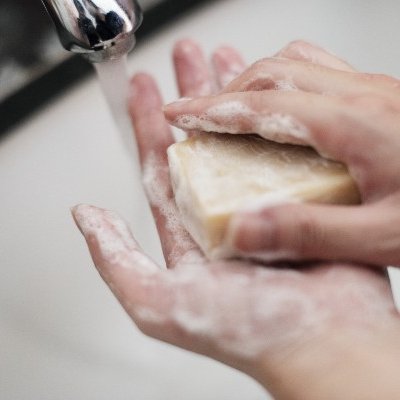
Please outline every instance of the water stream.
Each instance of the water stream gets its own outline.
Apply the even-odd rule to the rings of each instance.
[[[129,82],[129,78],[127,62],[127,56],[125,55],[118,59],[94,64],[102,90],[110,109],[112,115],[121,137],[127,150],[132,151],[134,148],[133,133],[128,111]]]

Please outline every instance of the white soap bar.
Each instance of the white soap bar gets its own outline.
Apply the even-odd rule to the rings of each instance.
[[[313,149],[306,147],[280,144],[263,139],[255,135],[204,134],[196,135],[185,141],[177,143],[169,147],[168,154],[171,177],[176,203],[186,228],[207,256],[211,259],[227,258],[237,255],[227,245],[224,239],[229,221],[233,213],[253,204],[271,204],[290,201],[347,204],[354,204],[360,201],[359,194],[354,182],[343,164],[322,158]]]

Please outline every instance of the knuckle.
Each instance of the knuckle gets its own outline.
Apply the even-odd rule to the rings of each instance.
[[[268,60],[267,56],[256,61],[250,66],[250,70],[257,70],[263,68],[265,64]]]
[[[281,75],[282,71],[282,67],[287,61],[280,59],[267,58],[256,61],[247,71],[245,82],[245,91],[258,91],[274,89],[276,86],[276,82],[277,77]]]
[[[306,41],[302,39],[296,39],[290,42],[289,41],[288,47],[295,48],[301,47],[305,47],[309,46],[309,43]]]
[[[311,256],[316,252],[317,248],[322,248],[325,241],[324,232],[319,223],[313,218],[312,214],[304,210],[297,209],[295,215],[296,217],[292,232],[292,241],[295,249],[299,255],[304,257]]]
[[[286,234],[286,228],[280,217],[282,208],[278,206],[279,207],[267,208],[261,211],[260,215],[260,219],[264,221],[269,224],[268,243],[268,250],[272,252],[276,252],[281,250],[287,247]]]
[[[273,71],[280,66],[287,64],[291,61],[289,60],[281,59],[274,57],[266,57],[268,58],[263,58],[255,62],[253,65],[257,72]]]
[[[254,78],[264,77],[265,76],[269,75],[269,69],[270,61],[268,58],[264,58],[257,61],[251,66],[249,71]]]
[[[310,44],[306,41],[301,39],[297,39],[288,43],[288,44],[283,50],[281,54],[283,55],[286,54],[295,54],[301,53],[309,47],[310,47]]]
[[[306,257],[315,253],[315,246],[321,246],[325,241],[323,231],[319,224],[308,210],[306,206],[289,205],[275,207],[264,211],[262,216],[265,220],[270,222],[271,229],[269,246],[269,250],[278,252],[286,250],[295,252],[297,256]]]

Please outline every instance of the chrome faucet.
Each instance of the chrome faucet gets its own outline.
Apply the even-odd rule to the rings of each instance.
[[[55,24],[61,42],[64,48],[72,52],[82,54],[85,58],[94,63],[107,61],[118,58],[129,52],[135,46],[135,32],[142,22],[143,15],[139,5],[136,0],[41,0]]]

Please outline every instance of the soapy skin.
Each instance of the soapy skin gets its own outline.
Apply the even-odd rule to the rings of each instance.
[[[182,227],[173,199],[168,173],[166,150],[173,141],[172,134],[161,113],[162,101],[156,85],[151,76],[140,74],[133,78],[130,110],[135,130],[144,176],[146,190],[158,230],[168,270],[162,269],[144,253],[131,235],[125,223],[114,213],[91,206],[79,205],[72,210],[74,218],[85,238],[95,264],[101,275],[138,327],[146,334],[175,345],[213,358],[243,371],[256,379],[273,394],[276,399],[299,400],[358,398],[366,400],[380,398],[397,400],[400,390],[397,374],[400,356],[400,323],[394,308],[387,279],[384,274],[361,265],[330,263],[299,266],[295,269],[284,266],[273,267],[245,261],[208,262]],[[184,52],[193,56],[180,58],[178,80],[181,96],[187,96],[185,75],[204,73],[206,62],[198,46],[187,39],[176,46],[175,53]],[[308,54],[318,60],[322,52],[324,61],[330,56],[318,49],[312,47],[307,50]],[[192,97],[196,95],[196,88],[190,87]],[[205,86],[199,83],[199,92],[203,92]],[[233,51],[235,63],[240,56]],[[222,63],[225,69],[229,69],[229,63]]]
[[[289,251],[298,254],[298,259],[350,260],[356,262],[372,263],[384,267],[388,265],[400,265],[400,178],[399,169],[400,137],[398,129],[400,125],[400,81],[389,76],[358,73],[346,63],[321,50],[311,56],[305,56],[311,45],[297,42],[278,53],[277,57],[263,59],[255,63],[229,84],[217,95],[169,105],[164,108],[165,114],[170,123],[184,129],[188,126],[199,131],[224,132],[234,134],[258,134],[262,137],[279,142],[311,146],[324,157],[342,162],[347,166],[361,193],[363,204],[354,208],[335,206],[307,205],[282,205],[274,207],[267,205],[256,213],[242,212],[232,220],[231,231],[232,245],[249,256],[261,252]],[[322,63],[313,62],[321,56]],[[282,90],[282,81],[287,83]]]
[[[86,205],[79,205],[73,209],[73,215],[87,241],[95,264],[125,308],[145,333],[174,344],[187,346],[200,345],[199,350],[209,356],[226,361],[231,365],[251,365],[264,355],[284,354],[291,350],[294,343],[323,335],[338,324],[339,329],[371,330],[379,320],[380,326],[389,326],[394,312],[386,280],[372,270],[348,265],[313,265],[299,271],[284,266],[268,268],[261,264],[242,261],[207,262],[198,250],[188,242],[181,249],[171,248],[169,257],[173,270],[166,271],[144,254],[121,218],[113,212]],[[180,238],[182,227],[174,224],[178,215],[173,216],[169,209],[164,228],[168,235]],[[348,313],[348,307],[357,307],[357,314]]]

